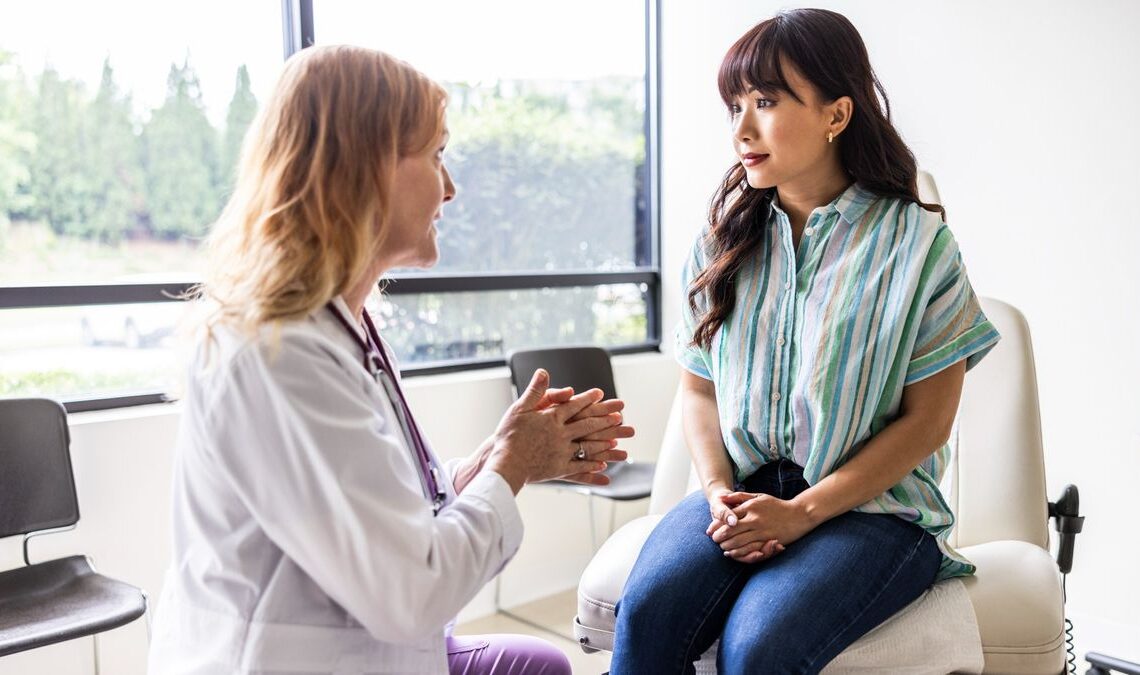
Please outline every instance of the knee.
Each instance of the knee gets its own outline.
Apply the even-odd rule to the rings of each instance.
[[[730,621],[721,637],[718,653],[718,671],[722,673],[769,673],[775,675],[808,672],[807,655],[802,647],[803,636],[778,624],[754,623],[747,625],[743,622],[735,623]]]
[[[534,673],[534,675],[573,675],[572,666],[567,656],[559,649],[553,645],[549,645],[548,650],[534,661],[533,668],[527,668],[522,672],[529,673]]]
[[[540,638],[522,635],[500,635],[491,640],[491,648],[487,654],[487,663],[482,665],[490,666],[490,670],[480,671],[496,675],[572,675],[572,668],[569,660],[563,651],[553,644]]]

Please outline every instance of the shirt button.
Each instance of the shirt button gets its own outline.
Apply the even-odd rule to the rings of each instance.
[[[803,234],[807,236],[811,236],[814,232],[814,228],[812,227],[806,227],[803,232]]]
[[[775,401],[779,401],[781,397],[781,393],[777,392],[772,395],[772,400]]]
[[[776,344],[780,346],[781,346],[785,344],[785,340],[783,337],[779,337],[778,339],[777,337]]]

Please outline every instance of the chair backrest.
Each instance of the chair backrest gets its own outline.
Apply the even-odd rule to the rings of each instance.
[[[958,519],[951,537],[951,546],[966,546],[998,540],[1021,540],[1048,549],[1047,499],[1036,379],[1029,328],[1022,314],[1009,304],[994,299],[981,298],[983,310],[1002,335],[1002,340],[966,377],[952,444],[953,451],[947,477],[950,488],[947,498]],[[681,391],[678,387],[667,424],[651,497],[650,513],[662,514],[699,486],[684,439],[681,417]]]
[[[604,393],[606,399],[616,398],[613,372],[608,352],[602,348],[589,346],[569,346],[513,351],[507,359],[516,396],[520,395],[529,383],[536,369],[543,368],[549,372],[551,388],[573,387],[576,392],[582,392],[592,388],[600,388]]]
[[[69,433],[65,410],[58,402],[47,399],[0,399],[0,538],[73,525],[80,519],[69,450]]]
[[[957,516],[957,523],[951,541],[951,545],[966,546],[1000,540],[1022,540],[1048,549],[1048,524],[1044,461],[1037,384],[1030,332],[1024,316],[1013,306],[995,299],[981,298],[982,309],[1003,337],[998,344],[966,377],[957,422],[957,447],[952,463],[953,486],[948,497]]]

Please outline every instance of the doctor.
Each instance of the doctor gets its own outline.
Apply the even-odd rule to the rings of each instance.
[[[605,462],[625,459],[616,441],[634,434],[621,420],[622,401],[602,401],[601,391],[548,390],[548,374],[538,370],[524,395],[507,410],[494,433],[470,457],[440,465],[402,392],[394,357],[363,307],[384,272],[395,267],[431,266],[438,257],[434,222],[456,191],[442,160],[447,138],[444,89],[402,62],[377,51],[343,46],[308,48],[291,58],[246,141],[236,190],[210,237],[210,269],[198,293],[195,349],[186,386],[174,478],[174,552],[155,619],[149,663],[150,673],[570,673],[566,656],[545,641],[521,636],[453,637],[448,625],[455,615],[510,559],[520,544],[522,525],[514,497],[526,483],[559,477],[602,485]]]

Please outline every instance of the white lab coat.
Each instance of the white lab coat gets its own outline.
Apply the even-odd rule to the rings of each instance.
[[[418,465],[385,391],[363,368],[363,350],[324,307],[305,319],[251,338],[221,329],[208,366],[197,356],[187,384],[174,472],[173,559],[156,612],[149,661],[150,674],[311,673],[447,673],[445,632],[451,618],[514,556],[522,537],[522,522],[509,486],[499,474],[484,470],[456,497],[449,479],[456,465],[447,466],[449,503],[435,518],[423,493]]]

